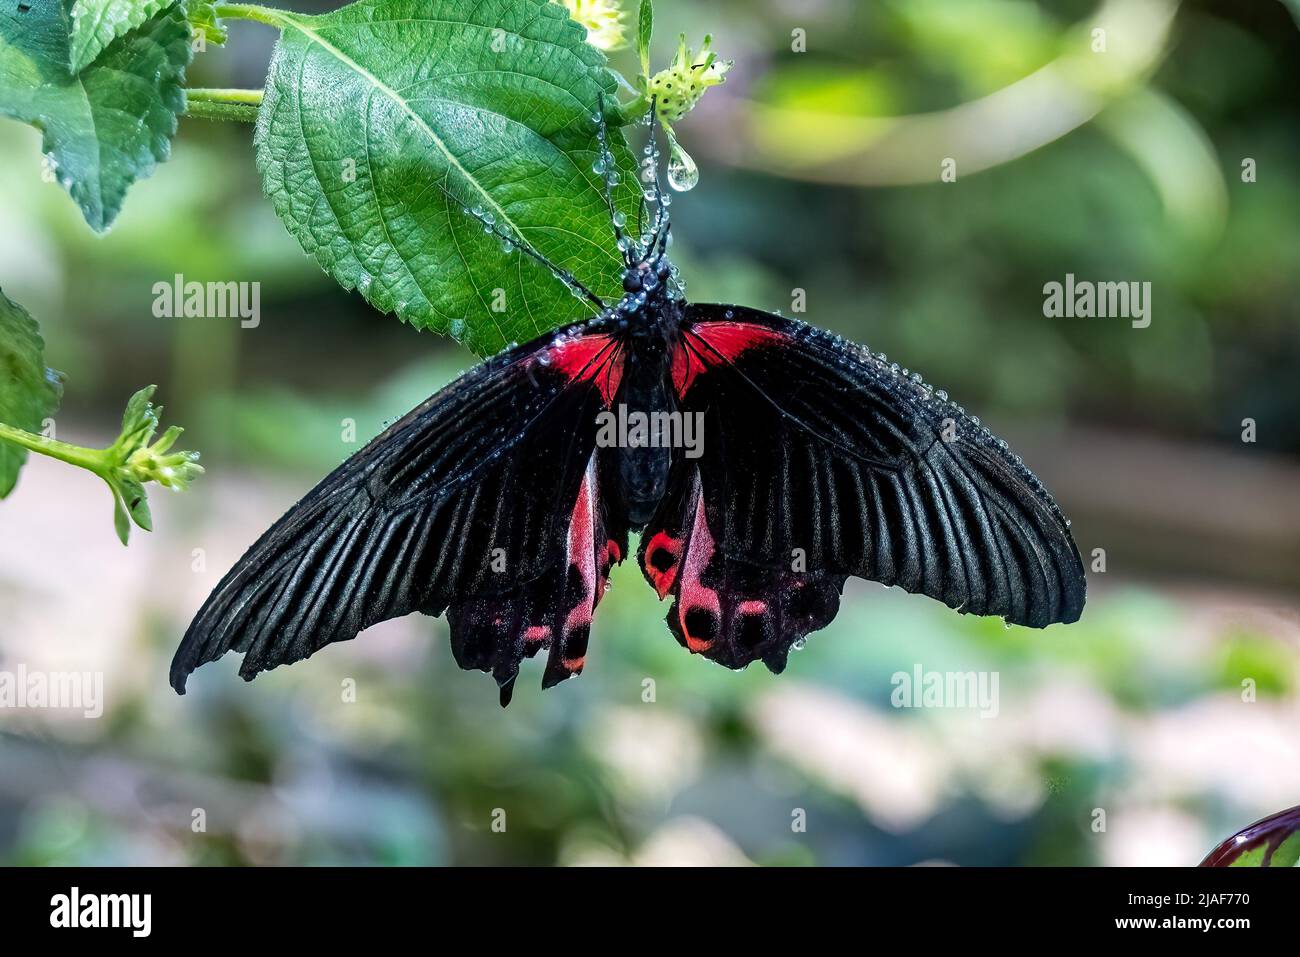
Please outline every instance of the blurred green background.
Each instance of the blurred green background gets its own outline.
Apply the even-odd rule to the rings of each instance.
[[[808,318],[919,370],[1014,444],[1060,500],[1088,564],[1105,549],[1081,623],[1037,632],[955,615],[936,603],[853,580],[837,621],[812,637],[779,680],[760,669],[732,674],[677,647],[636,567],[621,566],[599,611],[585,674],[543,695],[535,662],[504,712],[489,678],[454,667],[443,622],[414,616],[244,685],[231,658],[199,671],[182,700],[166,686],[169,656],[204,595],[262,529],[359,444],[343,441],[349,419],[362,443],[475,360],[452,343],[403,326],[335,287],[280,226],[256,182],[249,127],[182,120],[172,160],[134,189],[109,235],[93,237],[63,190],[40,180],[39,134],[15,123],[0,123],[0,285],[42,322],[49,362],[69,376],[59,438],[107,443],[127,395],[150,381],[209,471],[187,495],[153,494],[156,532],[117,544],[107,491],[87,474],[34,459],[0,512],[0,669],[102,670],[107,711],[95,722],[68,712],[0,710],[0,861],[11,863],[374,863],[1193,864],[1233,830],[1300,800],[1300,232],[1300,29],[1279,0],[1052,2],[1005,0],[736,0],[706,4],[658,0],[655,64],[667,63],[678,30],[712,34],[734,71],[677,130],[703,171],[700,185],[673,204],[677,256],[693,298],[789,311],[804,289]],[[1043,285],[1066,277],[1152,283],[1152,323],[1043,317]],[[260,281],[262,321],[154,318],[152,285],[179,272],[188,280]],[[920,665],[928,671],[994,671],[1000,678],[999,711],[891,708],[891,675]],[[198,57],[191,85],[260,87],[274,32],[236,22],[229,46]],[[945,157],[956,159],[956,182],[938,181]],[[634,74],[634,53],[622,51],[614,64]]]

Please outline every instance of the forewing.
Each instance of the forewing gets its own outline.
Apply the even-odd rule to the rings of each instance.
[[[512,634],[490,649],[475,648],[476,610],[491,602],[526,630],[530,616],[550,613],[531,597],[568,568],[575,505],[594,456],[596,415],[616,389],[623,357],[613,339],[576,326],[509,351],[481,365],[407,414],[327,477],[257,541],[217,586],[189,627],[173,660],[170,683],[181,694],[192,670],[234,649],[245,654],[239,674],[248,680],[267,669],[306,658],[329,643],[350,639],[372,624],[416,611],[437,615],[450,606],[453,647],[462,666],[494,668],[499,680],[519,661]],[[532,649],[553,645],[549,638]]]
[[[771,576],[804,573],[830,582],[852,574],[933,597],[964,613],[1001,616],[1010,622],[1039,627],[1078,619],[1086,596],[1083,569],[1065,518],[1042,485],[999,440],[938,393],[868,351],[803,323],[740,307],[690,305],[673,361],[673,380],[682,412],[703,414],[704,453],[697,464],[704,522],[718,552],[739,568],[767,569]],[[772,602],[776,580],[737,599]],[[803,637],[788,627],[782,640]]]

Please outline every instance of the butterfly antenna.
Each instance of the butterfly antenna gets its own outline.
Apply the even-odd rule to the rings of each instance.
[[[608,144],[608,131],[605,119],[603,93],[598,92],[597,132],[599,155],[594,171],[602,177],[603,191],[617,244],[626,265],[630,267],[636,262],[634,246],[622,229],[627,218],[618,210],[613,197],[613,188],[621,180],[618,168]]]
[[[484,231],[494,236],[500,241],[503,252],[508,253],[516,248],[548,270],[578,298],[587,300],[600,311],[604,311],[608,308],[607,304],[590,290],[571,273],[556,264],[516,233],[501,226],[491,214],[476,206],[472,208],[463,207],[463,212],[476,220],[484,227]],[[445,187],[441,187],[451,200],[455,199]]]
[[[648,202],[654,205],[654,218],[648,234],[643,233],[647,257],[658,243],[659,232],[666,216],[666,212],[660,178],[660,152],[657,140],[655,119],[656,111],[656,100],[653,96],[646,120],[650,128],[648,142],[644,151],[645,157],[642,162],[641,180],[645,185],[642,192],[642,207]]]
[[[670,228],[670,219],[668,211],[670,197],[665,194],[661,175],[660,152],[656,139],[656,130],[654,120],[654,102],[652,98],[651,113],[651,126],[648,147],[649,151],[646,172],[652,171],[651,188],[645,191],[652,195],[655,206],[655,219],[647,246],[647,251],[654,250],[656,257],[664,252]]]

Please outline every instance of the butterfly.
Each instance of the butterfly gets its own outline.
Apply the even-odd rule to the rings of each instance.
[[[595,612],[614,566],[628,559],[632,533],[641,533],[635,561],[661,600],[671,599],[665,623],[681,646],[732,669],[761,660],[774,674],[784,670],[790,650],[835,618],[846,579],[857,576],[937,599],[957,611],[1034,627],[1078,620],[1087,584],[1068,523],[1046,489],[1006,446],[944,395],[882,356],[803,322],[745,307],[686,302],[667,254],[672,230],[655,169],[641,210],[651,222],[635,239],[624,235],[608,183],[604,191],[625,268],[622,299],[609,305],[534,248],[472,209],[485,228],[546,267],[597,312],[490,358],[409,412],[324,479],[261,537],[220,582],[190,624],[171,665],[171,685],[182,695],[192,671],[232,650],[242,652],[241,677],[299,661],[378,622],[417,612],[446,617],[458,666],[491,673],[508,705],[523,660],[546,651],[545,689],[583,671]],[[597,114],[602,162],[612,170],[603,119]]]

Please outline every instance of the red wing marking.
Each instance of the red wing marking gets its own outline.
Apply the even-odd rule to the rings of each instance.
[[[606,405],[610,404],[619,387],[623,370],[622,347],[609,335],[588,335],[564,339],[557,344],[549,346],[541,355],[547,357],[543,361],[566,376],[572,382],[595,382]]]
[[[721,621],[721,607],[718,592],[703,585],[701,579],[714,554],[715,544],[706,522],[703,496],[697,494],[693,527],[686,555],[682,564],[680,585],[677,603],[680,624],[688,649],[696,653],[707,651],[713,645],[713,637],[691,633],[699,630],[703,620],[711,619],[715,635]],[[707,615],[709,619],[702,619],[701,613]]]
[[[779,341],[784,338],[782,333],[757,324],[727,321],[699,323],[686,329],[674,349],[672,357],[672,374],[675,389],[679,397],[684,397],[697,376],[709,367],[724,361],[731,362],[748,349]]]
[[[644,557],[644,571],[661,600],[667,596],[676,580],[682,549],[682,541],[672,537],[662,530],[655,533],[646,547]]]
[[[596,558],[594,548],[594,510],[593,489],[595,468],[593,460],[584,476],[573,511],[568,533],[568,561],[571,570],[576,569],[581,579],[583,590],[581,600],[569,612],[562,627],[566,638],[581,627],[591,625],[596,598]]]

